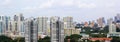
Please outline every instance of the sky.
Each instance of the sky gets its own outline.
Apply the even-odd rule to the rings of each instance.
[[[2,15],[11,16],[11,17],[16,14],[23,13],[24,16],[27,17],[33,17],[46,16],[50,17],[51,16],[61,16],[59,17],[71,16],[75,19],[73,20],[78,22],[85,21],[90,21],[98,19],[100,17],[105,17],[105,19],[111,18],[113,17],[118,13],[120,13],[120,0],[0,0],[0,15]]]

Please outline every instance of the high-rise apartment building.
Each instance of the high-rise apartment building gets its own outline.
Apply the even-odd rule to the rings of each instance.
[[[105,26],[105,22],[104,17],[100,17],[102,18],[97,19],[98,27],[104,28],[103,27]]]
[[[107,20],[107,25],[112,24],[113,20],[112,18],[108,19]]]
[[[109,33],[115,33],[116,31],[116,26],[113,22],[112,24],[109,24]]]
[[[24,17],[22,13],[18,13],[20,14],[14,15],[14,21],[24,21]]]
[[[26,20],[25,21],[25,42],[37,42],[38,38],[38,25],[37,20],[33,19],[35,18],[30,18]]]
[[[120,23],[120,14],[117,14],[114,18],[114,20],[116,23]]]
[[[119,36],[120,38],[120,32],[115,31],[117,30],[116,26],[116,22],[113,22],[113,19],[108,19],[109,30],[109,34],[108,32],[107,37],[114,36]]]
[[[68,17],[63,17],[64,27],[65,28],[74,28],[73,19],[73,17],[67,16]]]
[[[92,21],[90,24],[91,29],[93,26],[94,28],[95,22],[95,21]]]
[[[79,36],[81,29],[70,28],[66,28],[65,30],[64,28],[64,36],[69,36],[73,34],[78,34]]]
[[[120,30],[120,14],[117,14],[114,18],[114,22],[116,23],[118,29],[119,28]]]
[[[25,29],[24,24],[24,17],[22,13],[19,14],[13,16],[15,17],[12,19],[14,19],[13,24],[14,27],[13,28],[14,32],[12,32],[16,34],[14,35],[18,35],[24,37],[25,30],[24,32]]]
[[[47,36],[50,36],[50,21],[47,21]]]
[[[84,27],[88,27],[89,25],[88,21],[87,23],[86,21],[84,24]]]
[[[111,18],[109,20],[108,18],[108,23],[109,29],[109,33],[115,33],[116,31],[116,23],[112,21],[114,20]]]
[[[10,21],[10,17],[8,16],[0,16],[0,24],[1,28],[0,26],[1,34],[6,34],[8,31],[8,22]]]
[[[4,31],[3,30],[3,26],[4,28],[3,24],[2,20],[1,22],[0,20],[0,35],[2,35]]]
[[[63,23],[64,24],[61,20],[60,22],[60,18],[58,17],[51,17],[50,20],[50,28],[51,34],[50,32],[51,36],[51,42],[64,42],[64,28],[63,25],[64,27]]]
[[[108,19],[108,23],[109,29],[109,33],[115,33],[116,31],[116,27],[115,23],[114,23],[112,18],[110,19]]]
[[[38,34],[42,35],[46,35],[47,31],[47,25],[48,17],[39,17],[37,18],[38,26]]]

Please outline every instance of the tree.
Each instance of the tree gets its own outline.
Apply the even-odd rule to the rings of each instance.
[[[96,38],[101,37],[107,37],[107,35],[105,34],[90,34],[91,37],[98,37]]]
[[[97,42],[101,42],[98,40],[94,41]]]
[[[70,39],[70,42],[78,42],[78,40],[83,36],[81,36],[77,34],[72,34],[74,35],[66,36],[64,40],[66,41],[64,42],[68,42],[68,39]]]
[[[120,37],[113,36],[109,37],[112,38],[111,42],[120,42]]]
[[[46,38],[41,38],[37,41],[40,42],[50,42],[50,37],[48,36],[44,37]]]
[[[2,35],[0,37],[0,42],[12,42],[12,39],[6,36]]]
[[[25,38],[21,37],[19,37],[15,39],[14,38],[13,42],[25,42]]]

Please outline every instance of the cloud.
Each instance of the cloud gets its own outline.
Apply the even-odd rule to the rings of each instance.
[[[41,3],[39,7],[37,8],[48,8],[52,7],[53,2],[51,1],[53,0],[48,0],[48,1]]]
[[[92,3],[82,3],[81,1],[75,0],[48,0],[46,1],[45,1],[41,3],[39,4],[41,5],[35,6],[29,6],[28,8],[28,6],[23,9],[27,10],[25,9],[29,10],[40,9],[50,8],[55,7],[65,7],[69,6],[67,7],[71,6],[75,7],[73,6],[80,8],[95,8],[96,6],[96,4]]]
[[[96,8],[97,6],[96,5],[92,3],[88,4],[84,3],[82,3],[77,6],[80,8]]]
[[[57,6],[64,6],[62,7],[67,6],[72,6],[74,4],[74,0],[56,0],[58,1],[54,0],[54,4]]]
[[[12,0],[5,0],[0,4],[4,5],[8,5],[13,2],[12,1]]]

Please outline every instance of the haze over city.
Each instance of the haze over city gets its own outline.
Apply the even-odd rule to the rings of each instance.
[[[19,13],[23,13],[23,14],[26,18],[29,17],[34,16],[32,17],[45,16],[49,16],[47,17],[52,16],[58,16],[62,17],[67,16],[73,16],[76,22],[77,20],[78,22],[85,21],[90,21],[95,20],[100,17],[105,17],[105,19],[110,18],[114,16],[118,13],[120,12],[120,7],[119,9],[120,5],[119,4],[120,0],[0,0],[0,15],[4,15],[11,16],[11,17],[16,14]]]

